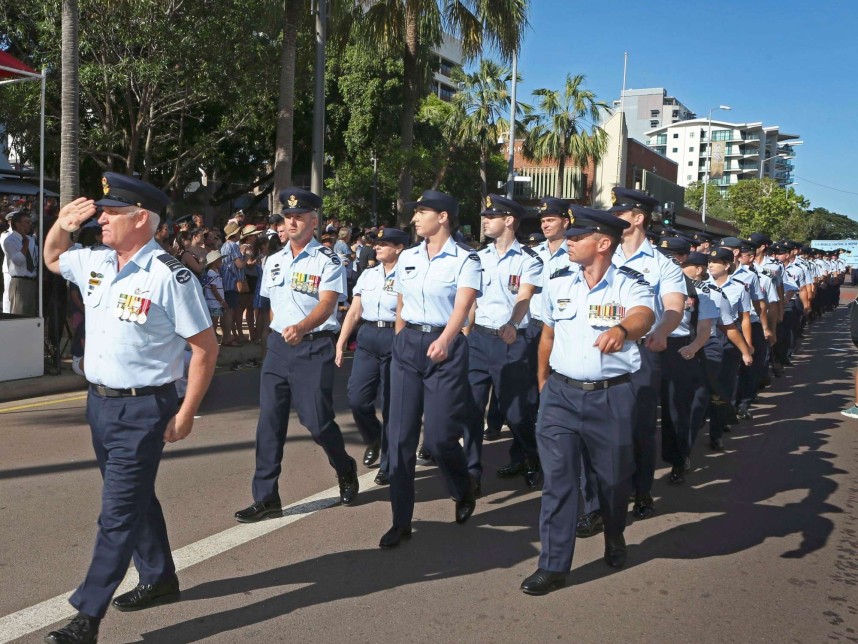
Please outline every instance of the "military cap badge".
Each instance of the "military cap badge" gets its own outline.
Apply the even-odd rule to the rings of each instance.
[[[575,222],[575,216],[573,211],[570,207],[567,212],[568,216],[569,216],[570,224],[574,224]]]
[[[289,199],[288,200],[288,204],[290,208],[296,208],[298,204],[298,200],[295,195],[290,195]]]
[[[109,193],[110,189],[107,178],[106,177],[102,177],[102,186],[103,194],[106,195]]]
[[[544,203],[540,205],[539,210],[542,212],[547,210],[548,206],[546,203]]]
[[[383,237],[384,233],[384,229],[382,229],[378,231],[377,235],[377,239],[381,239]]]
[[[669,246],[669,244],[667,240],[663,240],[661,243],[661,247],[664,248],[668,248]]]
[[[616,204],[617,199],[616,195],[617,194],[613,191],[612,190],[611,197],[612,204]]]
[[[490,196],[486,196],[485,203],[485,207],[488,209],[492,208],[492,200]]]

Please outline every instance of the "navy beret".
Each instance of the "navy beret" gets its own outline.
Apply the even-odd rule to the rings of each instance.
[[[739,249],[743,244],[748,244],[747,240],[745,240],[735,237],[724,237],[720,242],[721,247],[734,248]]]
[[[721,247],[710,250],[708,254],[709,258],[709,261],[721,261],[731,263],[733,262],[734,258],[731,248]]]
[[[515,201],[495,194],[488,194],[485,200],[484,209],[480,214],[482,216],[505,215],[510,215],[516,217],[521,218],[525,215],[525,211],[523,207]]]
[[[120,207],[137,206],[161,215],[171,202],[170,198],[161,190],[137,178],[112,172],[105,172],[101,178],[103,197],[94,204],[100,207]]]
[[[658,245],[659,250],[663,252],[668,252],[682,254],[686,254],[690,252],[691,245],[689,241],[681,237],[663,237]]]
[[[590,232],[598,232],[618,238],[622,236],[622,231],[630,227],[628,222],[613,215],[609,212],[594,209],[578,205],[572,205],[568,210],[571,226],[564,231],[567,238]]]
[[[707,242],[711,243],[714,238],[711,234],[704,232],[695,232],[692,237],[693,241],[699,244],[705,243]]]
[[[299,188],[285,188],[279,192],[279,200],[282,206],[281,213],[299,213],[317,210],[322,204],[322,198],[311,191]]]
[[[544,216],[553,216],[568,217],[568,210],[569,204],[564,200],[554,197],[544,197],[539,201],[538,211],[540,218]]]
[[[526,239],[527,243],[541,243],[545,241],[545,235],[540,232],[533,232],[528,235]],[[565,214],[562,216],[566,216]]]
[[[756,247],[764,245],[772,245],[772,239],[768,235],[761,233],[752,233],[749,237],[749,241]]]
[[[370,232],[367,236],[371,242],[385,242],[408,246],[411,238],[408,232],[395,228],[383,228],[376,232]]]
[[[709,259],[708,255],[700,252],[692,251],[688,255],[684,262],[685,265],[704,266],[708,264]]]
[[[403,205],[408,208],[425,207],[440,212],[446,212],[452,217],[458,216],[459,205],[457,200],[443,192],[431,190],[426,190],[416,202],[407,202]]]
[[[643,191],[624,188],[616,187],[612,191],[612,206],[607,212],[620,212],[638,208],[650,214],[660,202]]]

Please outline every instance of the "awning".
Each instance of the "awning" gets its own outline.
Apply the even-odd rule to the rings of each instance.
[[[12,56],[6,52],[0,51],[0,80],[25,77],[36,78],[42,76],[37,72]]]
[[[6,179],[0,178],[0,194],[10,194],[26,196],[34,196],[39,194],[39,187],[23,181],[12,179]],[[58,193],[45,189],[44,194],[45,197],[59,197]]]

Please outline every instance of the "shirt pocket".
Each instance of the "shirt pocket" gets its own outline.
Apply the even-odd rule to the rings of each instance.
[[[577,307],[574,301],[568,300],[564,302],[556,299],[552,301],[552,318],[557,321],[564,320],[571,320],[575,318],[577,314]]]
[[[101,286],[97,286],[91,290],[87,289],[83,294],[83,302],[86,309],[99,307],[104,297],[105,288]]]

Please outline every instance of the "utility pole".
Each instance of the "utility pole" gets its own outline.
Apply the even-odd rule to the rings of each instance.
[[[316,0],[315,25],[316,50],[315,65],[314,104],[312,146],[311,191],[321,197],[324,189],[324,144],[325,122],[325,86],[324,82],[326,61],[325,57],[327,0]],[[318,212],[317,234],[320,239],[323,229],[323,214],[321,206]]]
[[[516,106],[517,72],[517,51],[513,53],[512,66],[511,97],[511,103],[509,125],[508,160],[508,170],[506,190],[506,197],[512,200],[514,192],[514,166],[515,144],[515,128]]]

